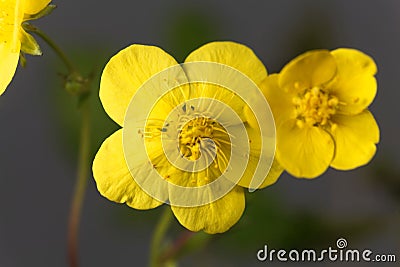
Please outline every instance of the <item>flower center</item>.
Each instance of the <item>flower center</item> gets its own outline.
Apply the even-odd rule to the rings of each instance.
[[[198,116],[186,122],[181,129],[178,135],[179,137],[179,150],[182,156],[189,160],[194,161],[198,160],[201,156],[202,152],[207,154],[205,157],[206,165],[208,165],[207,161],[211,159],[213,153],[217,154],[212,164],[213,164],[214,168],[222,173],[228,166],[231,149],[231,144],[229,135],[224,127],[220,123],[215,120],[205,116]],[[208,167],[206,170],[206,177],[210,176]]]
[[[294,97],[292,101],[295,106],[295,114],[297,121],[296,123],[299,128],[303,127],[305,123],[310,126],[324,126],[330,123],[330,118],[334,113],[335,115],[339,102],[338,98],[324,91],[319,87],[314,87],[307,90],[304,94],[300,96]]]
[[[213,119],[205,117],[196,117],[185,124],[181,130],[179,134],[179,148],[182,155],[186,158],[194,161],[200,158],[200,149],[203,144],[205,139],[213,139],[214,128],[221,128],[223,129],[221,125]]]

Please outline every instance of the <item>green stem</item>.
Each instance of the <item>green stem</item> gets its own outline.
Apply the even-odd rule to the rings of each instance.
[[[177,256],[187,244],[188,242],[196,233],[188,230],[184,230],[181,234],[177,240],[175,241],[173,245],[168,248],[159,258],[160,258],[160,262],[166,262],[171,259],[176,258]]]
[[[89,94],[90,79],[84,79],[60,47],[46,34],[38,28],[28,23],[24,23],[23,26],[26,31],[36,34],[48,44],[65,65],[68,70],[68,77],[73,80],[69,82],[74,85],[76,90],[70,90],[68,87],[68,83],[66,83],[66,90],[77,95],[80,101],[81,121],[80,144],[78,158],[77,179],[75,184],[68,222],[68,228],[67,245],[69,265],[71,267],[78,267],[78,241],[79,225],[82,207],[90,169],[90,106],[86,96]]]
[[[160,256],[161,244],[169,225],[173,218],[172,213],[170,209],[170,207],[164,207],[164,210],[160,219],[157,225],[156,226],[153,236],[150,249],[150,261],[149,266],[152,267],[159,267],[160,265]]]
[[[76,70],[73,64],[72,63],[65,54],[55,42],[46,34],[38,28],[28,23],[24,23],[23,26],[26,31],[31,32],[36,34],[48,44],[63,62],[67,68],[70,74],[76,72]]]
[[[69,217],[68,232],[68,256],[70,267],[78,267],[78,240],[79,224],[84,197],[88,179],[89,168],[90,146],[90,109],[89,102],[85,101],[81,107],[81,117],[82,115],[81,124],[80,143],[78,165],[77,178],[73,195],[72,203]]]

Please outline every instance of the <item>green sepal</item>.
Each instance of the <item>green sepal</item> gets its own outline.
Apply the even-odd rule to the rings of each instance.
[[[25,68],[27,63],[27,61],[24,53],[20,52],[19,57],[19,62],[21,66]]]
[[[78,106],[79,104],[80,106],[82,102],[86,101],[87,98],[89,93],[89,85],[93,77],[93,73],[87,77],[82,77],[79,73],[75,72],[72,72],[72,73],[64,77],[64,86],[67,92],[71,94],[72,95],[79,96]]]
[[[52,4],[50,4],[40,11],[38,13],[34,14],[25,14],[24,17],[24,21],[35,20],[45,16],[51,13],[57,6]]]
[[[36,41],[33,36],[23,31],[21,31],[21,51],[24,53],[32,55],[42,55],[42,52],[39,45]]]

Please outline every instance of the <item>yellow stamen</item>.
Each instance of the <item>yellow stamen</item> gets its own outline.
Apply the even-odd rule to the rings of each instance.
[[[324,91],[319,87],[315,86],[307,90],[303,95],[298,95],[291,100],[295,107],[295,115],[297,120],[296,124],[300,129],[306,124],[310,126],[320,126],[331,125],[330,119],[332,115],[336,113],[339,103],[338,98]]]
[[[183,127],[179,135],[179,148],[183,156],[190,160],[194,161],[200,158],[201,154],[200,152],[202,139],[209,138],[213,139],[213,130],[215,121],[209,118],[205,117],[197,117],[187,122]]]

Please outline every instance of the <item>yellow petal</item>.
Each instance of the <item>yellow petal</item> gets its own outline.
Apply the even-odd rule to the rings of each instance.
[[[271,185],[275,183],[283,172],[284,170],[285,169],[281,166],[276,158],[274,158],[274,159],[268,174],[266,178],[259,188],[261,189]]]
[[[103,72],[100,85],[100,98],[104,108],[109,116],[122,127],[126,110],[133,96],[143,83],[147,81],[153,75],[169,67],[177,64],[176,60],[158,47],[142,45],[133,45],[124,49],[110,59]]]
[[[280,88],[278,83],[279,79],[279,75],[275,74],[269,76],[260,84],[260,88],[266,98],[274,116],[275,124],[278,127],[281,123],[290,119],[294,118],[295,114],[294,111],[294,106],[292,103],[292,95],[285,92]]]
[[[283,168],[278,162],[275,158],[272,163],[271,167],[267,175],[262,183],[257,189],[261,189],[273,184],[276,182],[284,170]],[[249,188],[255,170],[258,163],[258,157],[254,157],[250,156],[248,164],[245,172],[243,176],[238,183],[238,185],[247,188]]]
[[[258,188],[256,189],[260,189],[275,183],[284,170],[280,165],[274,157],[273,159],[276,145],[273,138],[265,138],[262,144],[261,133],[259,127],[266,127],[266,125],[255,125],[252,127],[246,126],[246,128],[249,140],[250,150],[248,161],[240,164],[247,164],[246,168],[241,179],[239,180],[237,184],[243,187],[248,188],[252,185],[252,180],[255,178],[254,175],[259,164],[260,159],[261,149],[264,151],[263,158],[264,163],[270,163],[265,165],[266,166],[270,167],[269,172],[265,173],[266,177],[259,177],[261,178],[253,181],[254,182],[261,183],[259,186],[257,183]],[[253,122],[253,119],[248,120]],[[265,179],[261,182],[261,179]]]
[[[173,212],[178,220],[183,226],[192,231],[198,231],[203,230],[208,233],[212,234],[225,232],[230,228],[240,219],[245,207],[245,198],[243,188],[236,186],[229,193],[220,199],[207,205],[196,207],[181,207],[171,206]]]
[[[3,94],[7,87],[11,81],[15,73],[17,66],[19,58],[19,49],[20,45],[18,45],[17,52],[12,52],[10,48],[2,44],[0,44],[0,59],[1,57],[0,64],[0,95]]]
[[[267,75],[267,71],[264,65],[254,53],[251,49],[244,45],[232,42],[211,42],[199,48],[191,53],[185,60],[185,62],[202,61],[208,61],[215,62],[227,65],[236,69],[248,76],[251,79],[258,85],[261,81],[265,79]]]
[[[372,114],[366,110],[360,114],[352,116],[336,115],[331,120],[338,125],[332,133],[331,133],[335,141],[336,149],[335,157],[331,165],[334,168],[342,170],[348,170],[367,164],[375,154],[376,150],[376,145],[379,141],[379,128]]]
[[[236,93],[226,88],[219,85],[214,84],[194,83],[190,85],[190,98],[211,98],[219,101],[227,105],[241,118],[244,123],[246,120],[243,110],[247,105],[245,101]]]
[[[52,0],[25,0],[24,13],[27,14],[35,14],[39,12],[45,8],[51,1]]]
[[[336,73],[336,63],[334,57],[326,50],[315,50],[303,54],[290,61],[281,71],[279,79],[279,84],[286,92],[293,93],[297,93],[302,92],[306,89],[322,85],[333,79]]]
[[[311,127],[304,125],[301,129],[296,125],[295,120],[291,120],[282,124],[277,130],[277,158],[280,164],[292,175],[297,177],[314,178],[320,175],[329,167],[334,155],[334,144],[332,138],[329,133],[326,132],[318,127]]]
[[[338,49],[331,52],[337,62],[338,70],[337,79],[330,86],[330,91],[341,100],[339,101],[345,103],[339,106],[339,112],[346,114],[358,114],[370,105],[376,95],[377,87],[377,83],[374,76],[377,71],[376,65],[372,58],[365,54],[357,50],[351,49]]]
[[[123,151],[122,134],[122,130],[118,130],[104,141],[96,155],[93,164],[93,175],[96,182],[98,191],[105,197],[112,201],[120,203],[125,203],[129,206],[136,209],[149,209],[154,208],[162,204],[145,193],[134,180],[126,164]]]

